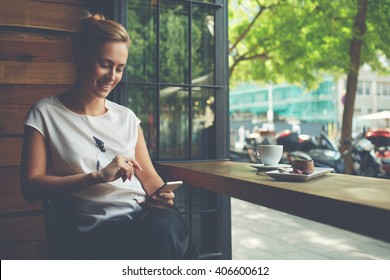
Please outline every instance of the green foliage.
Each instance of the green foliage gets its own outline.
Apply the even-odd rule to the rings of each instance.
[[[389,61],[387,61],[387,68],[383,61],[383,56],[390,58],[390,0],[383,0],[381,1],[369,1],[368,4],[367,27],[367,32],[364,41],[364,45],[362,51],[362,59],[370,65],[374,70],[387,75],[390,71]]]
[[[229,0],[229,30],[230,50],[229,63],[231,71],[231,83],[242,80],[249,80],[266,83],[273,82],[303,83],[310,87],[315,86],[322,73],[330,73],[336,75],[348,73],[349,61],[349,43],[353,36],[352,29],[357,7],[355,1],[303,0],[277,0],[269,1],[253,0],[249,1]],[[374,68],[383,71],[390,71],[389,67],[379,62],[379,58],[385,56],[390,58],[390,0],[370,1],[367,22],[367,32],[364,41],[361,63],[368,63]]]

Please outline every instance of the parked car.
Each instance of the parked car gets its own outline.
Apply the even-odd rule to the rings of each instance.
[[[276,135],[276,143],[284,146],[284,155],[282,159],[282,163],[292,163],[293,160],[300,159],[307,160],[312,159],[316,167],[324,167],[333,168],[336,173],[344,173],[345,168],[344,165],[344,161],[337,147],[323,131],[318,136],[306,135],[308,134],[299,135],[295,132],[287,130]]]

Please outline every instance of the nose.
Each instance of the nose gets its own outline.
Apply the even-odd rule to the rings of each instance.
[[[113,68],[111,68],[107,73],[105,76],[108,81],[114,81],[116,76],[115,69]]]

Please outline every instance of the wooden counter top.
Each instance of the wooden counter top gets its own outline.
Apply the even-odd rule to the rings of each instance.
[[[164,162],[157,165],[158,172],[166,180],[181,180],[193,187],[200,188],[232,197],[305,218],[334,226],[390,242],[390,180],[339,174],[330,174],[304,182],[285,182],[276,180],[266,175],[257,175],[257,170],[253,168],[247,163],[227,161],[213,161],[201,162],[197,161],[187,162]]]

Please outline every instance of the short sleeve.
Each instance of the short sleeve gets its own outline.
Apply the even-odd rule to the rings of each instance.
[[[29,126],[35,129],[45,137],[46,135],[46,131],[44,121],[44,115],[42,109],[42,102],[37,102],[39,103],[34,104],[29,110],[26,116],[24,124],[25,126]]]

